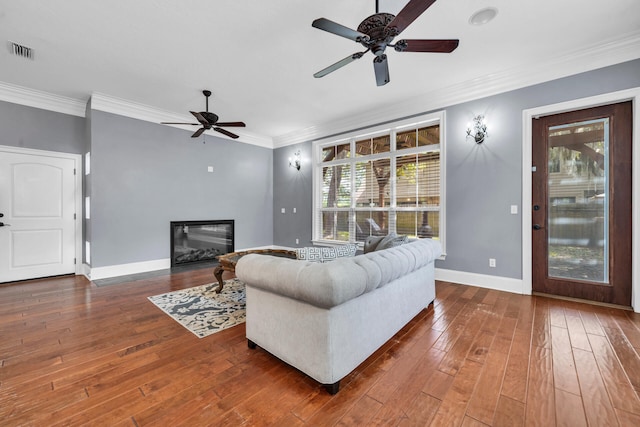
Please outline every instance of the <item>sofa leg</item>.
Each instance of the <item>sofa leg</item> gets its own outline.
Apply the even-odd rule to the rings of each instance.
[[[255,349],[257,347],[256,343],[255,343],[252,341],[248,339],[247,342],[248,348],[251,349]]]
[[[325,389],[327,390],[329,394],[334,395],[338,393],[340,384],[340,381],[339,381],[332,384],[324,384]]]

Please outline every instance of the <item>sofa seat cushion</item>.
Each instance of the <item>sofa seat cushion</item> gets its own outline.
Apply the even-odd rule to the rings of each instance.
[[[236,276],[248,285],[309,303],[317,307],[330,308],[386,285],[396,279],[423,267],[434,261],[441,253],[440,243],[429,239],[421,239],[404,245],[347,258],[340,258],[330,263],[316,263],[256,254],[249,254],[240,259],[236,267]]]

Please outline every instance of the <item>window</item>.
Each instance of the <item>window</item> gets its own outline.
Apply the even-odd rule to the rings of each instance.
[[[429,237],[440,240],[444,248],[444,218],[441,196],[444,187],[443,172],[443,126],[444,112],[397,123],[387,128],[369,129],[369,133],[352,134],[343,139],[318,141],[314,145],[315,163],[314,184],[314,241],[327,244],[346,242],[363,242],[370,235],[385,235],[391,232],[420,238]]]

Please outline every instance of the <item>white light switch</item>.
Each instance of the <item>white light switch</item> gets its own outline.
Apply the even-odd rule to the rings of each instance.
[[[518,206],[516,205],[511,205],[511,214],[515,214],[514,215],[518,213]]]
[[[287,213],[286,212],[285,208],[281,208],[281,213],[283,214]]]
[[[297,210],[294,206],[293,211],[294,214],[295,212],[296,214]]]
[[[214,171],[214,167],[212,166],[208,166],[207,171],[210,173]]]

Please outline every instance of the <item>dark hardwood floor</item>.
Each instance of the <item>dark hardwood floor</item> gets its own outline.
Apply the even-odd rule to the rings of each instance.
[[[314,381],[260,349],[248,350],[243,324],[200,340],[148,301],[148,296],[215,281],[211,270],[205,269],[98,287],[80,276],[36,280],[0,286],[0,424],[4,426],[29,425],[173,426],[228,425],[324,426],[328,425],[573,426],[640,426],[640,315],[632,312],[535,296],[525,296],[439,282],[434,307],[423,311],[392,339],[341,382],[341,391],[333,397]]]

